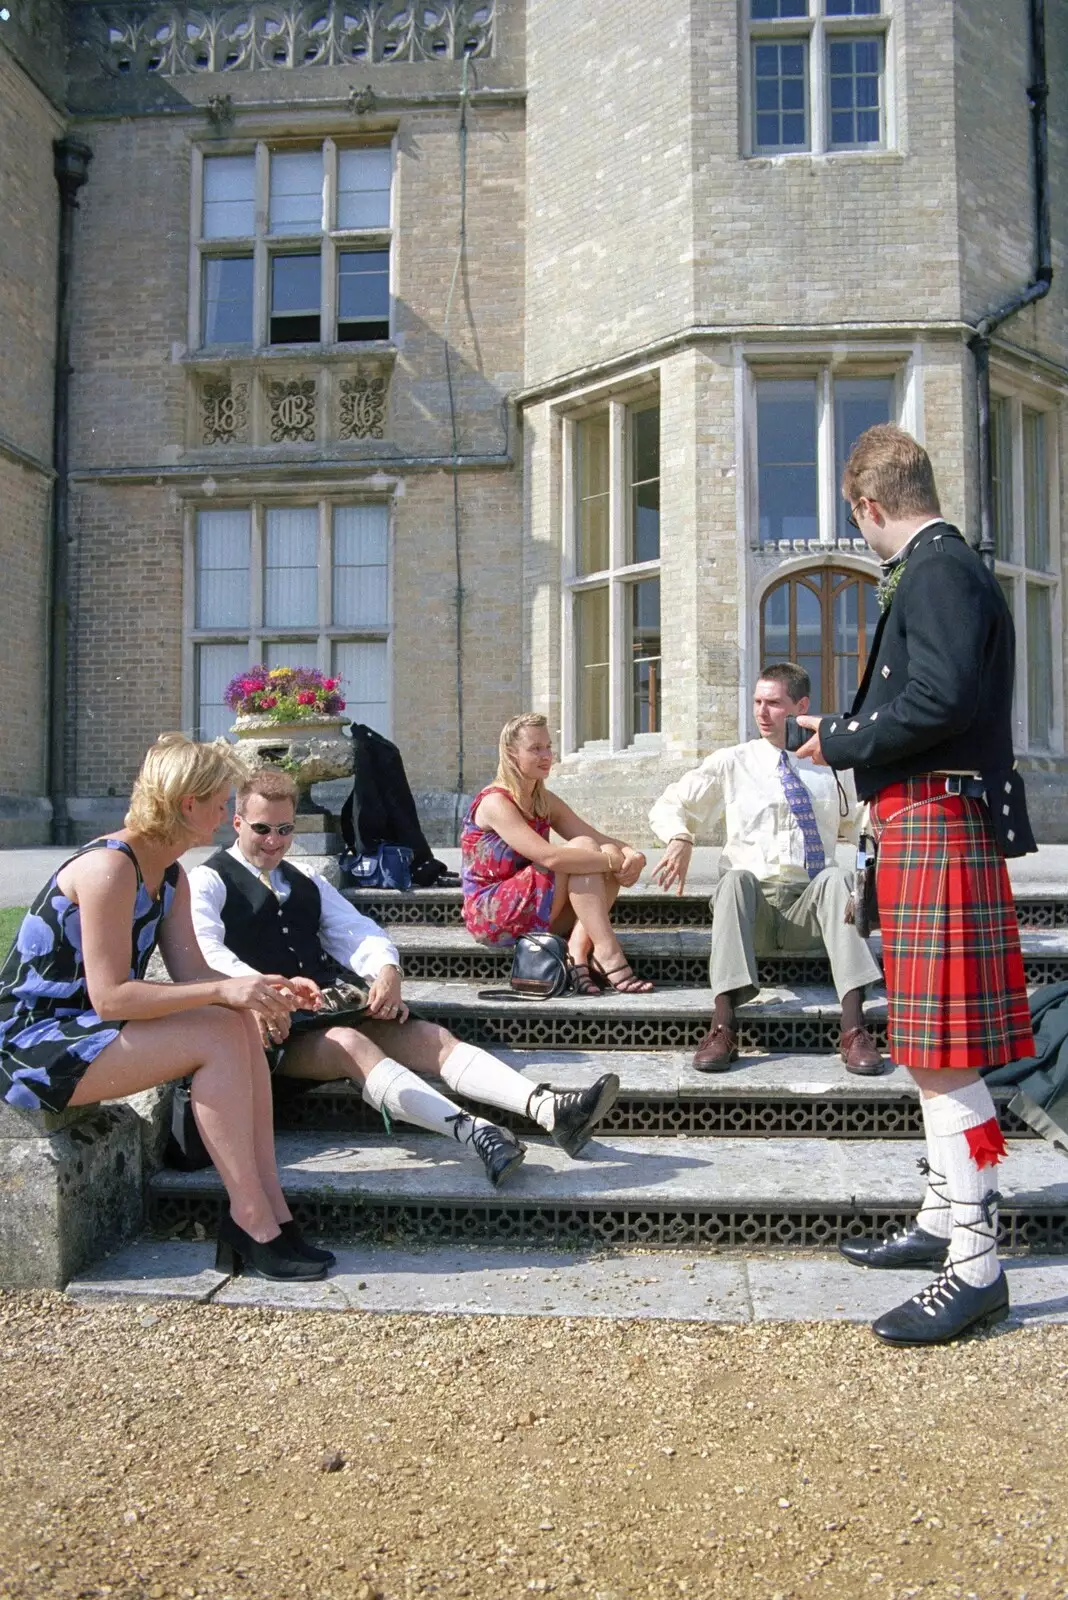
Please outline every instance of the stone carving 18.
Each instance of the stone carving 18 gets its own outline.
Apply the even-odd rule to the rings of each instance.
[[[385,375],[362,374],[340,379],[339,420],[339,438],[343,440],[370,438],[379,439],[383,438],[387,385]]]
[[[268,383],[267,393],[270,415],[270,437],[272,442],[314,442],[316,431],[316,385],[313,379],[274,380]]]
[[[233,382],[228,378],[206,380],[201,389],[203,440],[205,444],[230,444],[243,441],[247,433],[248,407],[248,385],[244,382]]]
[[[122,75],[171,77],[191,73],[461,59],[466,55],[483,58],[493,55],[496,0],[425,0],[420,4],[375,0],[325,0],[320,4],[280,3],[257,0],[253,4],[200,8],[171,4],[153,7],[126,5],[76,7],[83,45],[88,45],[108,72]]]

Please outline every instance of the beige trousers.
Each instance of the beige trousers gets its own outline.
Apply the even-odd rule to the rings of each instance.
[[[843,870],[834,864],[825,868],[806,885],[761,884],[752,872],[731,869],[721,877],[710,902],[713,914],[710,979],[713,996],[734,991],[736,1004],[752,999],[759,992],[757,958],[776,954],[801,955],[827,954],[839,999],[855,988],[881,981],[882,974],[865,941],[843,917],[851,890]]]

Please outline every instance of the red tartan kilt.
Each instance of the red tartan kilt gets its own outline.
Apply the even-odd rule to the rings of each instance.
[[[928,1069],[961,1069],[1000,1065],[1035,1053],[1017,922],[1006,865],[996,844],[984,801],[945,794],[943,778],[923,776],[884,788],[871,803],[871,816],[878,843],[876,879],[889,1003],[889,1040],[891,1057],[904,1066]],[[891,820],[904,807],[928,795],[931,801]]]

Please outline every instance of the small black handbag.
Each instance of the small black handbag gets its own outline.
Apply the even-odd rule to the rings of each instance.
[[[479,999],[517,998],[546,1000],[564,995],[571,986],[571,963],[566,941],[557,935],[547,932],[519,935],[515,945],[508,989],[487,990],[479,991]]]
[[[876,890],[876,870],[877,842],[871,835],[861,835],[858,850],[853,890],[846,907],[844,920],[854,925],[858,934],[866,940],[880,925],[879,911]]]

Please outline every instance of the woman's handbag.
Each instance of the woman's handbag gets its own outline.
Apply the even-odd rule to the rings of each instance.
[[[172,1097],[170,1130],[164,1158],[168,1166],[184,1171],[196,1171],[211,1165],[212,1161],[203,1143],[194,1115],[190,1096],[191,1078],[184,1078],[175,1084]]]
[[[406,846],[384,843],[373,853],[360,855],[353,851],[344,851],[339,859],[340,874],[355,888],[374,888],[407,891],[412,887],[413,851]]]
[[[557,935],[547,932],[519,935],[515,945],[508,989],[487,990],[479,991],[479,999],[529,999],[546,1000],[564,995],[571,986],[571,963],[566,941]]]

